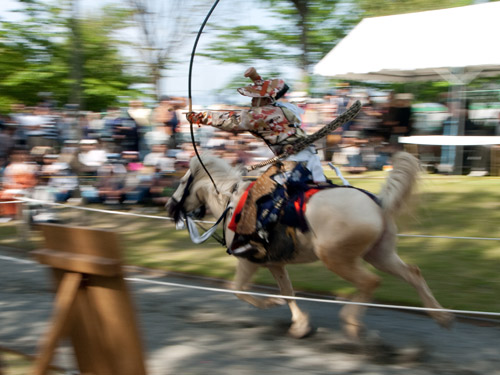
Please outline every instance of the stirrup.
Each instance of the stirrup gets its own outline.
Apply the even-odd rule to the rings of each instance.
[[[257,242],[251,241],[251,242],[243,245],[235,249],[230,251],[230,254],[232,254],[236,256],[246,255],[255,250],[255,254],[252,254],[255,258],[260,259],[264,258],[267,254],[267,251],[263,245]]]
[[[247,243],[233,250],[231,250],[231,253],[235,255],[240,255],[244,254],[250,250],[252,250],[254,247],[249,243]]]

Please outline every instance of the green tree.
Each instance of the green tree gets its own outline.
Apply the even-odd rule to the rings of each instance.
[[[1,101],[5,103],[16,101],[21,101],[32,104],[39,100],[37,92],[48,91],[58,78],[59,68],[55,68],[52,57],[57,54],[55,45],[50,38],[61,30],[56,26],[59,22],[60,9],[49,7],[37,1],[20,1],[24,8],[16,12],[21,21],[8,21],[2,20],[1,30],[0,49],[2,57],[0,76],[0,91]]]
[[[384,0],[355,0],[358,6],[361,10],[363,14],[363,17],[374,17],[391,15],[408,13],[432,10],[442,9],[470,5],[476,2],[473,0],[443,0],[439,1],[429,0],[394,0],[390,1]]]
[[[307,86],[307,80],[310,75],[312,66],[343,37],[359,19],[358,11],[349,11],[348,3],[337,0],[261,0],[276,19],[268,28],[257,25],[243,25],[224,27],[218,27],[218,39],[209,46],[204,55],[216,60],[229,63],[258,65],[258,61],[265,62],[267,66],[272,66],[279,71],[279,66],[291,66],[298,67],[302,72],[302,79]]]
[[[126,43],[119,40],[119,36],[115,35],[115,31],[129,26],[130,14],[128,10],[113,7],[103,8],[99,15],[81,20],[81,29],[83,64],[82,94],[86,108],[97,110],[104,109],[109,106],[118,104],[121,97],[131,97],[144,96],[145,94],[137,89],[132,88],[135,84],[148,83],[147,77],[133,73],[135,65],[132,61],[127,60],[120,51],[120,45]],[[66,51],[71,51],[71,40],[66,46]]]
[[[67,1],[57,3],[35,0],[18,0],[21,6],[17,12],[19,20],[2,20],[0,31],[0,106],[3,111],[7,110],[10,103],[19,102],[29,105],[33,105],[40,101],[40,93],[50,93],[52,99],[62,105],[73,100],[75,79],[80,86],[81,99],[85,109],[99,110],[119,103],[120,97],[127,96],[135,96],[140,93],[130,87],[133,83],[143,82],[144,78],[135,76],[129,72],[129,64],[119,51],[119,44],[116,39],[115,30],[128,25],[126,21],[129,14],[115,8],[107,8],[91,19],[80,19],[78,23],[78,37],[81,44],[79,54],[81,61],[81,77],[74,75],[75,35],[72,31],[73,14]]]

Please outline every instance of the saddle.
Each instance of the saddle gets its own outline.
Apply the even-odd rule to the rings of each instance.
[[[284,203],[279,199],[272,199],[271,194],[275,192],[278,187],[279,179],[273,178],[293,169],[297,163],[293,162],[281,162],[273,165],[269,168],[255,181],[250,184],[240,200],[233,215],[229,228],[238,234],[245,235],[250,235],[256,232],[258,226],[257,219],[260,207],[261,214],[264,209],[261,204],[270,200],[277,204]]]
[[[236,233],[235,238],[229,249],[230,253],[238,255],[240,249],[246,244],[246,249],[255,249],[258,254],[253,253],[255,259],[264,260],[280,260],[291,257],[295,246],[295,227],[306,232],[307,226],[304,216],[305,203],[309,197],[322,188],[334,186],[328,183],[321,187],[312,183],[312,174],[302,163],[292,162],[281,162],[272,166],[254,182],[249,186],[240,199],[228,227]]]

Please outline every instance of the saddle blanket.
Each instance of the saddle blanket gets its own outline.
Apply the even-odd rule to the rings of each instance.
[[[319,188],[309,188],[301,194],[294,196],[294,198],[289,200],[284,206],[283,214],[280,221],[289,226],[297,227],[304,231],[308,230],[305,221],[304,216],[306,209],[306,205],[308,201],[313,195],[322,190]],[[242,195],[235,209],[229,224],[228,228],[234,232],[236,232],[238,219],[248,197],[248,193],[255,183],[252,182]],[[335,188],[335,185],[330,186]]]

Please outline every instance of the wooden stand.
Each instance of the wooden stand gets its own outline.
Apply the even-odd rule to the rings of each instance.
[[[31,252],[39,262],[52,267],[58,285],[51,327],[41,343],[41,348],[36,360],[32,374],[41,375],[46,373],[59,340],[64,337],[70,337],[73,346],[80,373],[87,375],[146,375],[142,345],[131,298],[124,280],[121,264],[121,256],[116,233],[108,231],[49,224],[44,224],[40,226],[45,238],[46,248]]]

